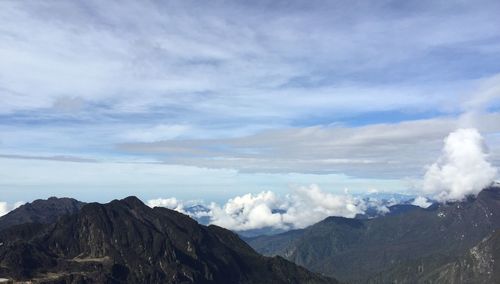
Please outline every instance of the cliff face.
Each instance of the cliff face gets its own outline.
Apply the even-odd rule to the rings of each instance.
[[[336,283],[335,280],[317,275],[279,257],[271,258],[259,255],[235,234],[227,230],[214,226],[203,227],[187,216],[165,208],[149,208],[134,196],[106,204],[91,203],[83,206],[77,214],[63,216],[53,225],[26,224],[9,228],[0,233],[0,274],[12,279],[22,280],[33,279],[40,282],[69,283],[246,283]]]

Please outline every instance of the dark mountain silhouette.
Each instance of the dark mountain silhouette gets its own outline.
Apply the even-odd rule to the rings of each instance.
[[[76,200],[71,198],[60,198],[52,197],[46,200],[36,200],[30,203],[27,203],[1,217],[0,218],[0,230],[2,230],[12,226],[27,223],[35,223],[48,224],[56,221],[61,216],[78,212],[85,203]]]
[[[107,204],[90,203],[84,206],[75,214],[62,216],[54,224],[27,223],[11,227],[0,232],[0,277],[18,280],[32,280],[43,283],[338,283],[334,280],[315,274],[280,257],[265,257],[257,253],[234,233],[216,226],[203,226],[187,216],[165,208],[150,208],[133,196],[122,200],[115,200]]]
[[[337,217],[330,217],[303,230],[292,231],[272,236],[264,236],[247,239],[248,243],[258,251],[266,255],[280,255],[311,270],[335,277],[341,281],[353,282],[396,283],[409,283],[424,282],[438,271],[444,271],[443,266],[463,258],[470,250],[500,227],[500,187],[491,187],[482,191],[477,197],[461,202],[434,205],[426,209],[414,207],[408,208],[399,208],[398,213],[372,219],[349,219]]]

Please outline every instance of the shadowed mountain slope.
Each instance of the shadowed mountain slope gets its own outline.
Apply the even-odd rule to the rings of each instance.
[[[187,216],[165,208],[150,208],[133,196],[122,200],[116,200],[106,204],[91,203],[84,206],[77,214],[62,216],[56,223],[40,228],[41,224],[25,224],[9,228],[0,233],[0,276],[20,280],[32,279],[44,283],[338,283],[334,280],[312,273],[280,257],[265,257],[258,254],[235,234],[217,226],[202,226]]]

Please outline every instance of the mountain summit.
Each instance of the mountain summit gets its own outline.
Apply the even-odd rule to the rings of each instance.
[[[75,214],[62,216],[54,224],[44,225],[32,223],[14,226],[0,232],[0,276],[15,280],[31,280],[44,283],[337,283],[335,280],[312,273],[280,257],[265,257],[258,254],[235,234],[225,229],[215,226],[203,226],[185,215],[165,208],[151,208],[145,205],[136,197],[128,197],[121,200],[115,200],[107,204],[90,203],[85,205]]]
[[[77,213],[85,203],[76,200],[71,198],[61,198],[51,197],[46,200],[39,199],[32,202],[24,204],[0,218],[0,230],[2,230],[15,225],[26,223],[33,223],[48,224],[57,220],[60,216],[64,215]]]

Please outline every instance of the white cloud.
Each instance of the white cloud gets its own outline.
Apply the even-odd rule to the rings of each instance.
[[[364,201],[347,194],[338,195],[322,191],[317,185],[313,184],[309,186],[297,188],[290,194],[281,197],[270,191],[264,191],[254,195],[250,193],[230,199],[222,206],[212,202],[208,207],[209,211],[199,216],[210,216],[210,223],[233,230],[242,231],[269,227],[283,229],[304,228],[330,216],[339,216],[352,218],[357,214],[363,213],[366,208]],[[174,198],[167,199],[156,199],[148,201],[149,206],[164,206],[186,214],[196,215],[198,213],[185,212],[182,205]]]
[[[165,198],[152,199],[147,201],[147,205],[151,207],[165,207],[183,213],[185,213],[184,208],[184,204],[179,200],[173,197],[172,198],[168,198],[164,199]]]
[[[152,143],[138,143],[121,145],[120,149],[132,153],[146,154],[157,157],[167,164],[179,164],[211,168],[230,168],[245,172],[263,172],[274,173],[278,172],[321,173],[344,173],[351,176],[377,178],[390,178],[421,177],[423,165],[431,163],[439,153],[443,137],[458,127],[461,123],[459,118],[446,117],[393,123],[375,124],[357,127],[348,127],[340,125],[277,129],[264,131],[252,135],[223,139],[188,139],[164,141]],[[496,139],[494,134],[500,131],[500,113],[478,115],[481,120],[480,130],[486,133],[488,139]],[[500,158],[500,150],[496,143],[492,143],[492,154]]]
[[[296,190],[295,193],[288,196],[288,202],[289,206],[283,216],[283,222],[286,224],[292,224],[292,227],[297,228],[302,228],[315,223],[329,216],[339,216],[352,218],[357,214],[363,213],[366,208],[366,206],[363,201],[348,194],[338,195],[322,191],[318,186],[313,184],[308,187],[302,187]]]
[[[238,230],[246,230],[265,227],[275,227],[282,228],[284,227],[282,214],[278,213],[273,213],[272,210],[276,208],[280,208],[283,204],[273,192],[267,191],[255,195],[253,194],[247,194],[230,199],[225,205],[221,207],[213,202],[210,207],[212,212],[211,221],[212,223],[229,229]]]
[[[451,201],[462,200],[468,195],[475,195],[494,181],[497,171],[487,160],[487,154],[485,154],[485,146],[481,134],[475,129],[459,129],[454,132],[450,133],[444,141],[444,147],[442,155],[437,162],[431,165],[425,174],[423,182],[423,189],[424,193],[431,195],[438,201]]]
[[[11,211],[19,207],[24,204],[26,203],[22,201],[18,201],[11,205],[6,202],[0,202],[0,217],[5,215]]]
[[[424,208],[428,208],[431,204],[432,206],[432,202],[429,202],[427,198],[425,197],[419,196],[417,197],[416,197],[412,203],[412,205],[415,205]]]

